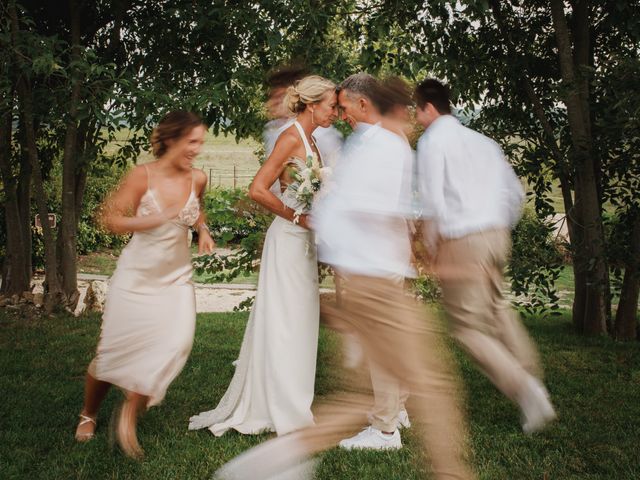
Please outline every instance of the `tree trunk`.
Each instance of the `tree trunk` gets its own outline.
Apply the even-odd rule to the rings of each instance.
[[[579,331],[591,334],[607,333],[607,301],[606,297],[607,267],[604,249],[604,235],[598,194],[596,164],[593,156],[590,119],[588,108],[588,81],[578,77],[576,72],[589,67],[583,61],[583,52],[588,49],[588,29],[581,23],[575,26],[575,37],[577,43],[575,59],[572,51],[571,38],[564,12],[564,2],[560,0],[551,0],[551,9],[563,85],[565,89],[564,98],[569,121],[576,172],[574,186],[576,193],[576,209],[577,217],[576,228],[580,241],[573,245],[575,253],[574,268],[576,275],[576,284],[573,310],[574,322]],[[589,23],[589,2],[579,2],[576,21]]]
[[[20,170],[18,178],[18,185],[17,189],[18,195],[18,204],[20,212],[22,240],[23,248],[25,252],[25,261],[24,265],[25,275],[32,279],[33,272],[32,257],[32,235],[31,194],[32,168],[27,154],[26,139],[24,132],[19,131],[19,139],[23,147],[20,156]]]
[[[53,230],[48,221],[48,215],[47,198],[43,183],[42,173],[38,156],[35,132],[33,126],[33,106],[31,92],[24,79],[21,79],[18,86],[19,97],[21,101],[21,111],[27,139],[28,155],[31,163],[33,174],[33,182],[35,190],[37,207],[41,222],[44,238],[45,260],[45,309],[50,312],[61,302],[63,294],[58,275],[55,238]]]
[[[78,73],[74,71],[71,76],[71,95],[69,100],[68,117],[66,124],[66,130],[63,157],[62,199],[61,226],[59,234],[61,238],[59,242],[60,247],[58,253],[63,292],[67,298],[68,306],[73,309],[79,297],[77,286],[77,231],[76,208],[76,168],[78,127],[77,116],[81,90],[81,80]],[[80,10],[73,0],[69,2],[71,17],[71,35],[72,39],[71,56],[72,64],[80,60],[80,35],[79,30]]]
[[[19,108],[26,139],[27,154],[31,164],[37,205],[43,230],[45,254],[45,309],[50,313],[60,302],[63,296],[57,270],[56,246],[53,231],[48,221],[47,197],[44,189],[42,173],[38,154],[34,122],[34,113],[32,91],[24,74],[18,79],[17,86]],[[18,46],[17,37],[19,30],[19,25],[15,1],[11,1],[8,6],[8,11],[11,23],[11,35],[13,48],[16,53],[15,65],[19,65],[22,60],[18,55]]]
[[[0,294],[10,296],[30,290],[31,273],[26,270],[24,266],[30,254],[30,250],[26,250],[22,240],[23,236],[22,229],[24,224],[21,220],[17,185],[12,170],[12,147],[11,149],[13,110],[13,99],[11,98],[9,108],[0,120],[0,170],[4,191],[5,200],[4,204],[6,232],[6,252],[2,270],[2,284],[0,288]]]
[[[633,223],[631,238],[631,250],[628,263],[625,268],[625,271],[618,308],[615,319],[615,330],[616,338],[623,340],[635,340],[637,336],[638,312],[638,302],[640,294],[640,213],[636,213]]]

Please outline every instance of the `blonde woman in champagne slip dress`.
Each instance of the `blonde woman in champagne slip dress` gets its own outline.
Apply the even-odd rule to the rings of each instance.
[[[211,252],[214,245],[200,208],[207,177],[202,171],[193,169],[193,161],[201,149],[206,129],[199,117],[190,112],[174,111],[165,116],[152,134],[152,146],[156,161],[133,168],[120,187],[105,204],[103,222],[107,228],[116,233],[133,232],[132,238],[123,250],[110,283],[103,318],[101,335],[95,357],[89,366],[86,378],[84,403],[76,433],[77,441],[86,441],[94,437],[98,409],[110,386],[115,385],[124,390],[126,398],[119,414],[116,437],[125,454],[136,458],[142,454],[136,435],[136,420],[140,411],[161,402],[169,385],[181,371],[191,350],[195,326],[195,295],[191,280],[192,270],[187,230],[192,226],[199,232],[199,252]]]
[[[301,215],[298,222],[294,222],[294,212],[300,206],[291,185],[291,169],[304,168],[304,158],[317,153],[311,135],[317,126],[329,127],[337,116],[337,100],[333,83],[321,77],[311,75],[299,81],[295,87],[289,87],[286,101],[292,114],[297,115],[296,121],[280,135],[271,154],[256,175],[249,191],[251,198],[277,215],[267,233],[263,249],[256,299],[246,329],[234,375],[226,392],[215,409],[191,417],[189,429],[207,428],[218,437],[231,428],[246,435],[274,430],[279,436],[310,425],[314,422],[311,410],[314,392],[319,319],[319,297],[317,260],[313,238],[308,226],[306,214]]]

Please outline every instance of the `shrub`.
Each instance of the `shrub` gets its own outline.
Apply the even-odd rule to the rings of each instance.
[[[516,303],[530,312],[541,313],[548,310],[554,311],[558,309],[558,298],[555,288],[555,283],[559,276],[563,263],[563,256],[559,245],[553,236],[553,229],[550,223],[539,218],[531,210],[526,210],[512,233],[512,253],[507,272],[511,282],[512,291],[517,296]]]
[[[119,248],[126,243],[128,236],[112,234],[100,226],[97,220],[96,215],[106,196],[116,188],[126,171],[125,167],[103,163],[95,162],[89,168],[80,217],[78,221],[77,240],[77,253],[83,255],[94,252],[103,248]],[[56,214],[59,221],[61,213],[60,195],[61,183],[61,166],[58,162],[53,168],[50,176],[45,185],[49,200],[49,212]],[[39,269],[44,268],[44,246],[42,233],[32,227],[33,236],[32,255],[33,267]],[[32,201],[32,219],[37,213],[37,206]]]
[[[214,254],[198,257],[194,263],[196,271],[200,274],[205,273],[210,274],[210,281],[228,281],[239,276],[250,274],[258,265],[267,229],[273,219],[272,215],[249,199],[246,189],[230,189],[216,188],[206,194],[204,203],[208,226],[214,239],[219,247],[232,245],[237,248],[227,255]]]

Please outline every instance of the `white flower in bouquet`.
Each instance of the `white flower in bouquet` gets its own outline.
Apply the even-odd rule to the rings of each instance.
[[[301,206],[294,212],[294,223],[297,223],[300,215],[310,210],[317,193],[320,189],[325,177],[329,176],[332,170],[328,167],[322,167],[319,161],[317,154],[313,153],[312,155],[308,155],[305,162],[306,168],[295,171],[292,174],[294,181],[289,187],[294,190],[296,198]]]

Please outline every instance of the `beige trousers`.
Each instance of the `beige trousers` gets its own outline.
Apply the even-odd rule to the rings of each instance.
[[[370,372],[371,385],[373,390],[374,403],[369,415],[370,422],[372,426],[384,432],[394,432],[398,425],[398,415],[401,410],[406,409],[406,405],[409,395],[408,389],[387,371],[384,365],[380,365],[374,360],[367,360]],[[321,311],[321,317],[324,324],[330,328],[343,333],[350,333],[359,342],[350,327],[336,311],[328,314],[324,304]],[[339,308],[348,296],[348,292],[345,296],[343,289],[347,288],[348,279],[334,271],[334,278],[336,285],[336,291],[340,290],[340,301],[335,306]],[[402,288],[404,284],[404,278],[398,275],[387,278]]]
[[[458,386],[453,377],[450,354],[432,318],[425,319],[424,310],[393,281],[365,276],[350,276],[345,284],[345,294],[342,308],[325,307],[323,314],[329,316],[328,324],[348,325],[348,330],[357,334],[361,341],[366,356],[391,378],[406,385],[410,395],[409,410],[426,448],[436,480],[476,478],[468,467],[465,452],[466,435],[464,422],[458,399]],[[282,471],[303,458],[334,446],[341,440],[354,434],[366,424],[366,411],[371,407],[372,398],[367,366],[353,372],[344,391],[322,401],[315,410],[315,426],[268,441],[233,460],[222,469],[229,478],[264,478]]]
[[[537,350],[522,324],[518,314],[503,296],[503,272],[510,253],[511,243],[509,230],[491,230],[476,233],[457,239],[443,240],[439,246],[435,264],[436,273],[440,279],[443,296],[443,303],[449,320],[453,335],[478,364],[481,369],[501,392],[515,402],[529,374],[541,379],[542,374]]]
[[[384,365],[380,365],[374,361],[370,361],[369,365],[371,382],[373,391],[374,403],[370,416],[372,426],[384,432],[391,432],[395,431],[398,425],[398,415],[401,410],[406,409],[406,405],[409,395],[409,391],[407,387],[393,375],[389,371]]]

